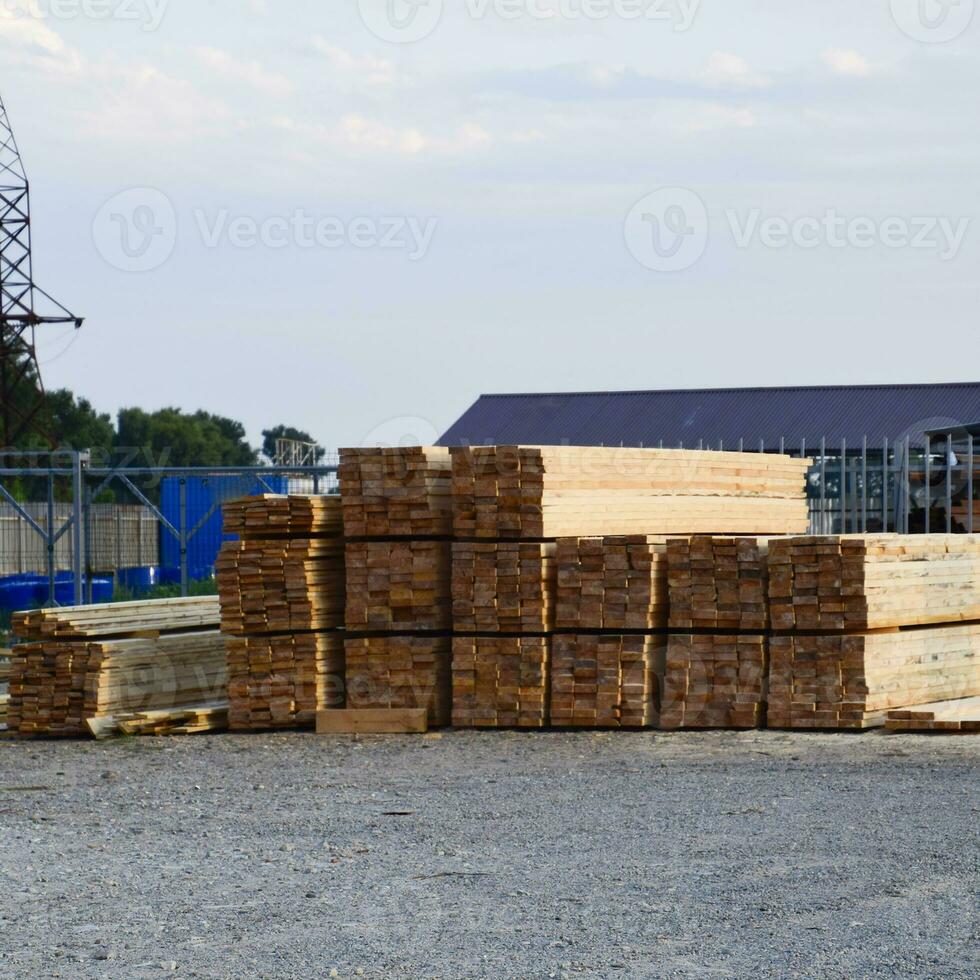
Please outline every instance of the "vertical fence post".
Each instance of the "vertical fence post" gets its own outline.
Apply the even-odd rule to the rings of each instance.
[[[932,455],[932,435],[926,436],[926,452],[924,460],[924,469],[925,471],[924,480],[926,488],[925,534],[933,533],[931,509],[933,497],[932,486],[933,466],[931,457]]]
[[[972,433],[969,433],[967,439],[967,465],[968,469],[967,476],[967,532],[971,534],[974,532],[974,438]]]
[[[182,476],[179,480],[179,544],[181,596],[187,597],[189,581],[187,558],[187,511],[186,478]]]
[[[862,449],[861,470],[862,474],[861,479],[861,529],[862,533],[867,533],[867,519],[868,459],[868,438],[865,434],[863,437]]]
[[[883,440],[882,473],[882,529],[886,534],[888,531],[888,508],[889,486],[888,443],[888,438],[884,436]]]
[[[840,469],[841,477],[840,500],[841,533],[847,533],[847,472],[846,437],[841,437],[841,454]]]
[[[83,498],[83,483],[82,472],[83,454],[77,451],[72,453],[73,473],[72,503],[73,517],[72,535],[73,553],[74,599],[75,605],[80,605],[84,602],[83,583],[83,533],[82,520]]]
[[[47,479],[47,507],[46,540],[48,587],[48,600],[47,605],[52,606],[56,605],[56,593],[55,586],[56,578],[55,559],[54,526],[54,475],[49,471]]]
[[[83,503],[83,521],[84,585],[84,601],[88,604],[93,604],[92,559],[92,540],[91,526],[92,516],[91,512],[92,506],[92,489],[86,480],[83,485],[84,498]]]
[[[827,533],[826,518],[826,437],[821,437],[820,450],[821,457],[820,466],[820,513],[821,533]]]
[[[946,502],[945,506],[946,514],[946,533],[952,533],[952,481],[953,459],[953,438],[952,433],[947,434],[946,451]]]
[[[906,436],[905,447],[905,466],[904,489],[905,502],[904,525],[904,530],[906,534],[910,533],[911,527],[911,445],[910,436]]]

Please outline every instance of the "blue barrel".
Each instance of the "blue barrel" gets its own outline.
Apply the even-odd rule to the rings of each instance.
[[[154,565],[119,569],[116,573],[116,578],[120,586],[127,589],[135,595],[142,595],[162,582],[160,566]]]
[[[0,579],[0,609],[12,612],[35,608],[42,603],[42,587],[46,587],[47,580],[41,576],[33,575],[18,575]]]

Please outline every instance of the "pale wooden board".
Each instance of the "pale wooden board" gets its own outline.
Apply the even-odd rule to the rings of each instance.
[[[397,708],[393,709],[349,709],[321,710],[316,713],[316,733],[321,735],[332,734],[405,734],[424,733],[428,731],[428,714],[425,708]]]

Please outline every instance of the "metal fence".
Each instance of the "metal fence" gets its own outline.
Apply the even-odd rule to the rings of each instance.
[[[134,467],[93,465],[90,453],[61,451],[56,453],[0,453],[0,606],[78,603],[106,600],[121,587],[142,589],[160,583],[173,583],[186,596],[193,580],[210,577],[221,538],[221,505],[227,500],[254,493],[337,493],[336,462],[304,467]],[[4,590],[11,597],[5,604]]]
[[[336,455],[317,466],[267,467],[135,467],[94,465],[88,452],[0,454],[0,608],[4,608],[4,587],[16,596],[5,608],[34,604],[101,601],[122,587],[136,591],[160,581],[171,583],[185,596],[194,580],[209,578],[221,539],[220,510],[223,501],[252,493],[337,493]],[[806,479],[811,533],[973,531],[980,517],[976,488],[975,428],[929,434],[920,443],[908,438],[893,444],[881,440],[871,449],[866,438],[858,447],[822,439],[817,446],[749,445],[727,446],[702,442],[690,448],[792,453],[813,460]]]

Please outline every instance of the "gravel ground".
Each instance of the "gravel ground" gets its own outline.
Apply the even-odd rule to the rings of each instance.
[[[0,894],[0,977],[413,977],[467,978],[856,977],[974,978],[980,973],[979,736],[793,735],[778,732],[653,734],[447,732],[423,737],[318,738],[312,735],[217,736],[62,743],[0,742],[0,844],[5,878]]]

